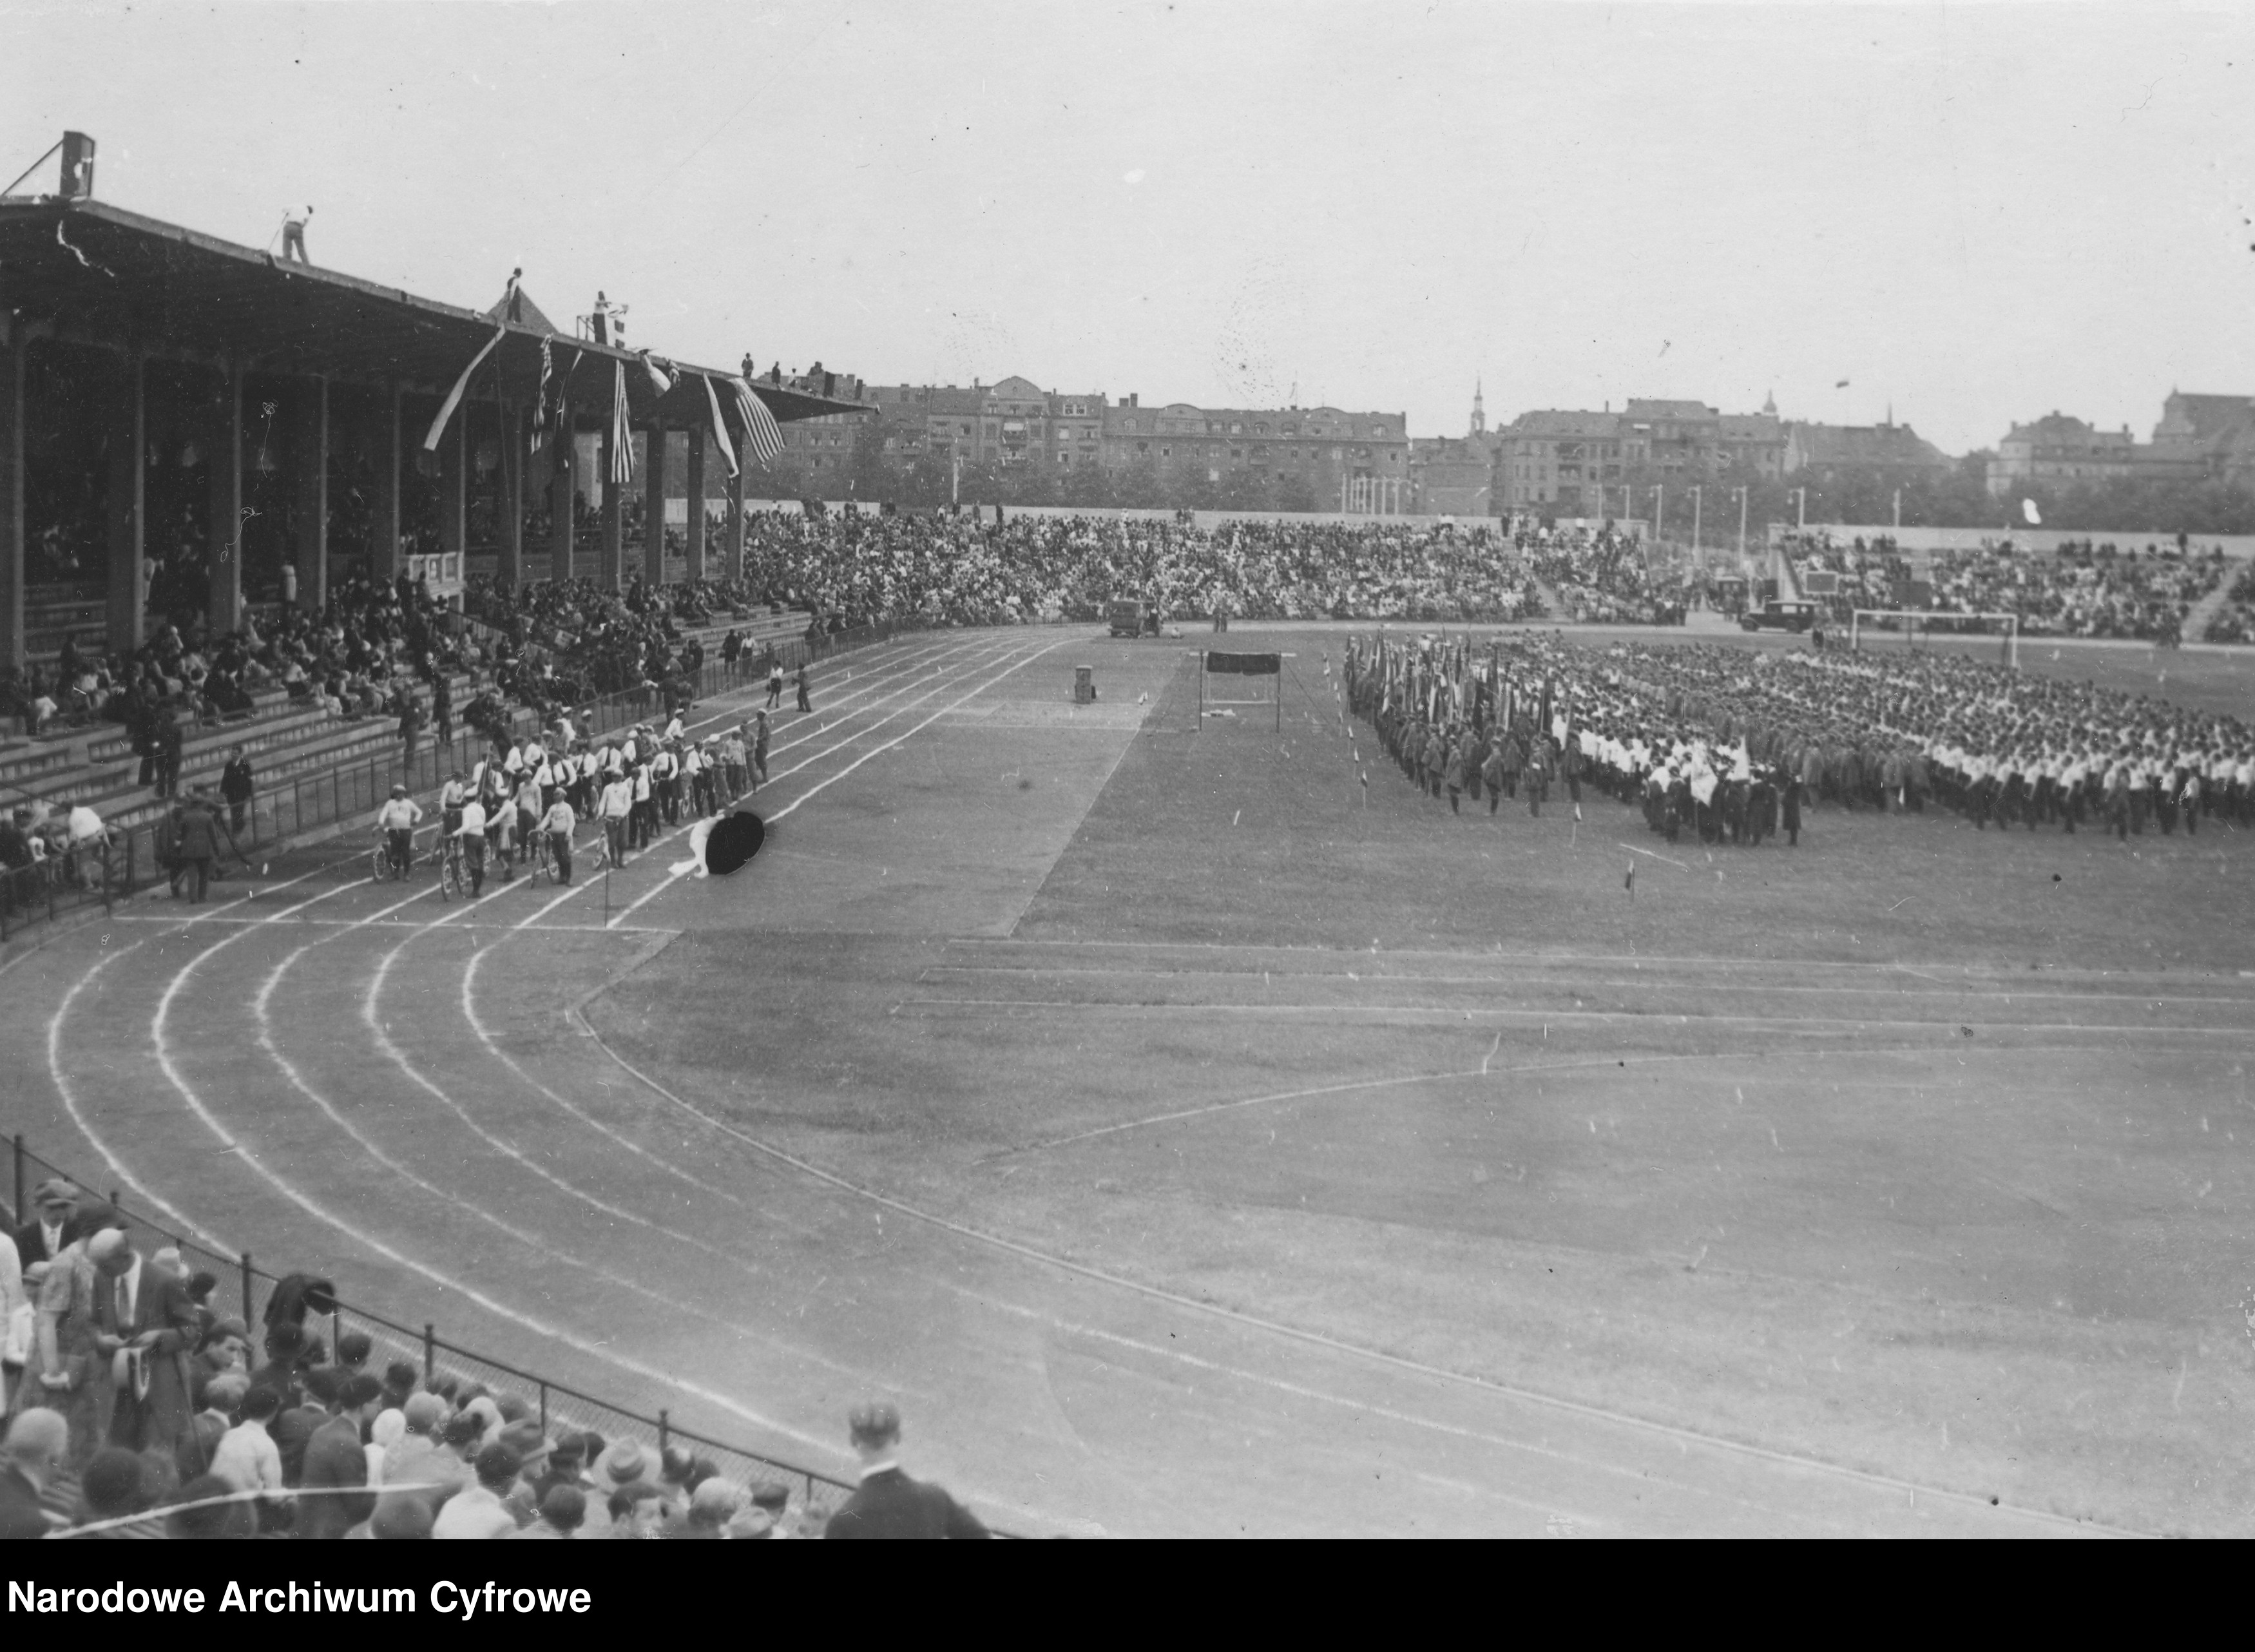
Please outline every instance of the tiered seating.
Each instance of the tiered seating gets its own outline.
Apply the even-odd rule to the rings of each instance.
[[[256,709],[250,716],[185,725],[179,782],[182,794],[199,783],[215,788],[230,750],[240,743],[250,757],[261,797],[299,777],[323,772],[334,766],[395,755],[401,747],[397,717],[384,713],[354,718],[333,717],[316,704],[292,704],[285,692],[272,689],[253,696]],[[35,796],[53,812],[85,803],[112,827],[124,832],[158,822],[171,805],[139,780],[140,763],[126,729],[104,723],[63,739],[12,742],[0,749],[0,785],[17,799]],[[473,678],[460,674],[451,680],[456,706],[465,705],[475,692]]]

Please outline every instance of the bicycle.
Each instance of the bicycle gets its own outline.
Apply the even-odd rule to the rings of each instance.
[[[442,900],[446,901],[467,897],[467,889],[463,854],[460,838],[449,835],[446,840],[444,849],[439,858],[439,863],[438,886]]]
[[[387,835],[379,828],[377,840],[370,854],[370,875],[373,882],[403,881],[409,875],[412,866],[412,854],[411,842],[406,863],[394,861]]]
[[[544,881],[552,883],[556,881],[556,868],[552,847],[548,832],[537,829],[530,836],[525,855],[529,882],[536,887]]]

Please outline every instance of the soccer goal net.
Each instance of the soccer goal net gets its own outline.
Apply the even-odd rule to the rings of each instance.
[[[1878,650],[1921,650],[1943,639],[1991,637],[1998,639],[2001,663],[2016,669],[2020,615],[2007,612],[1936,612],[1928,610],[1858,608],[1852,612],[1850,646],[1854,652]]]
[[[1233,720],[1250,717],[1269,721],[1281,732],[1282,654],[1275,653],[1247,653],[1200,650],[1198,724],[1203,727],[1209,719]]]

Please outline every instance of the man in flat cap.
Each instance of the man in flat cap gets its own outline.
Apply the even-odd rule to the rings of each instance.
[[[879,1539],[973,1539],[989,1536],[983,1525],[939,1486],[918,1482],[904,1475],[897,1460],[902,1421],[896,1407],[880,1401],[858,1406],[849,1415],[849,1436],[861,1462],[859,1487],[830,1520],[823,1535],[829,1538]]]
[[[35,1188],[29,1202],[34,1213],[34,1218],[11,1234],[23,1267],[28,1268],[38,1262],[52,1262],[76,1236],[72,1220],[80,1196],[78,1188],[66,1179],[53,1177]]]

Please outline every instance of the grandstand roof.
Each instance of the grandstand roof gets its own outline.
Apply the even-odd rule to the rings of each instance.
[[[98,202],[15,197],[0,201],[0,262],[6,307],[51,327],[57,339],[109,348],[130,344],[157,355],[237,364],[252,370],[398,383],[425,392],[442,393],[494,336],[497,318],[327,269],[285,262],[270,254]],[[639,421],[658,414],[680,425],[710,421],[709,404],[693,374],[726,379],[733,371],[677,362],[686,372],[662,399],[646,373],[627,374],[629,414]],[[636,363],[638,355],[566,337],[579,364],[571,388],[582,417],[607,414],[615,375],[601,370],[605,358]],[[506,323],[495,354],[504,382],[532,390],[539,370],[540,347],[553,327]],[[779,422],[858,410],[860,404],[818,397],[796,387],[759,383],[754,388]]]

